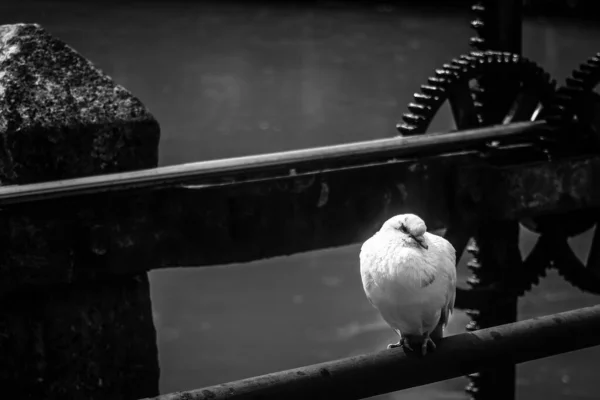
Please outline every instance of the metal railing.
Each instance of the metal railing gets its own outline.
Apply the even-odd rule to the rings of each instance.
[[[291,400],[318,399],[335,399],[354,400],[410,388],[470,374],[484,368],[494,368],[500,361],[516,364],[590,347],[600,345],[600,306],[593,306],[447,337],[442,340],[435,352],[423,357],[415,355],[408,356],[399,348],[332,361],[193,390],[157,396],[152,400],[225,400],[266,400],[287,399]]]
[[[326,172],[342,171],[346,168],[360,168],[379,163],[398,163],[456,152],[466,155],[478,152],[485,143],[493,140],[505,144],[529,143],[541,135],[551,135],[557,128],[547,125],[545,121],[524,122],[445,133],[431,134],[424,136],[398,137],[322,147],[185,164],[135,171],[21,185],[0,186],[0,206],[90,194],[127,191],[139,189],[156,189],[178,187],[185,184],[190,188],[202,189],[224,184],[240,184],[268,178],[280,178],[313,175]],[[215,184],[215,180],[227,180]]]

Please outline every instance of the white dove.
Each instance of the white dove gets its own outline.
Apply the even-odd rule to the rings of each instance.
[[[446,239],[428,232],[424,220],[413,214],[405,214],[395,216],[386,221],[378,232],[362,245],[360,253],[360,267],[363,286],[367,297],[373,306],[377,308],[383,318],[400,336],[399,343],[387,345],[391,348],[402,346],[411,351],[420,346],[422,355],[426,355],[429,347],[433,350],[437,347],[435,342],[443,337],[443,331],[454,308],[456,285],[456,253],[454,247]]]

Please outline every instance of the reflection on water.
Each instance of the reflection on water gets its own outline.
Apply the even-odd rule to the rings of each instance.
[[[377,138],[395,134],[394,126],[413,94],[436,66],[468,50],[468,10],[454,12],[404,6],[317,9],[313,6],[281,7],[262,4],[223,2],[113,2],[109,1],[63,2],[20,1],[0,4],[0,23],[38,22],[85,55],[146,103],[162,125],[161,164],[168,164]],[[225,267],[155,271],[150,274],[155,324],[158,331],[161,371],[160,385],[162,393],[193,388],[381,349],[395,337],[364,297],[358,274],[357,245],[343,248]],[[593,398],[599,387],[592,375],[599,352],[596,348],[519,366],[519,395],[525,398]],[[566,22],[539,19],[526,22],[524,51],[560,80],[578,63],[597,50],[598,29]],[[595,304],[595,298],[578,292],[552,273],[520,303],[520,316],[524,318]],[[462,398],[463,378],[402,392],[403,399],[439,399]],[[458,311],[450,326],[450,333],[462,332],[468,317]],[[463,280],[467,270],[461,265],[460,273]],[[395,393],[380,398],[401,398]]]

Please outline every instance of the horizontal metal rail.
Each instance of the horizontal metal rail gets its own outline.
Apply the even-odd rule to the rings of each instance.
[[[600,345],[600,305],[561,313],[443,338],[435,352],[423,357],[405,355],[402,349],[388,350],[270,374],[195,390],[163,395],[152,399],[157,400],[209,399],[213,400],[226,399],[234,400],[249,399],[358,399],[409,388],[470,374],[485,368],[494,367],[499,360],[520,363],[594,346]]]
[[[339,167],[349,163],[359,164],[381,161],[387,158],[408,159],[459,151],[467,149],[474,150],[475,146],[491,141],[508,141],[512,143],[533,138],[541,132],[551,129],[544,121],[516,123],[463,131],[407,137],[400,137],[275,153],[176,165],[151,169],[23,185],[12,185],[0,187],[0,205],[103,192],[148,188],[172,187],[186,183],[209,184],[211,179],[233,177],[236,183],[256,179],[256,175],[275,172],[281,177]]]

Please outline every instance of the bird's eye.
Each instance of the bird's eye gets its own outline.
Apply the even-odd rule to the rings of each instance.
[[[407,233],[407,229],[405,225],[403,224],[400,225],[400,229],[403,233]]]

